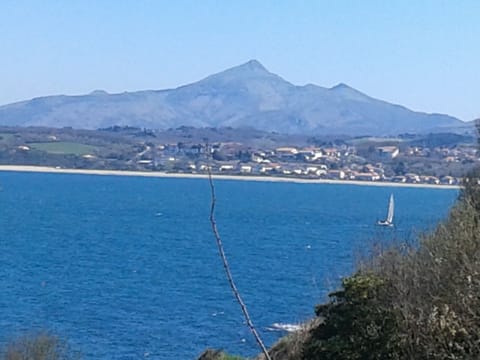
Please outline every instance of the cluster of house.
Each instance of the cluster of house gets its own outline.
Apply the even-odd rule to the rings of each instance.
[[[196,172],[206,172],[209,165],[214,172],[228,174],[261,175],[284,176],[339,180],[376,181],[385,181],[403,183],[414,183],[454,185],[459,183],[461,179],[446,175],[441,177],[429,176],[407,172],[400,175],[386,176],[383,162],[391,161],[399,156],[401,150],[396,146],[380,146],[372,148],[372,159],[376,160],[371,163],[358,156],[355,147],[346,145],[323,147],[279,147],[273,150],[266,151],[245,149],[242,144],[234,143],[215,144],[208,148],[203,145],[180,146],[176,144],[161,145],[157,149],[157,155],[150,160],[138,160],[155,165],[177,164],[173,171]],[[409,147],[402,155],[408,157],[422,157],[439,156],[446,162],[469,160],[478,161],[478,157],[475,149],[457,149],[439,148],[429,149],[417,147]]]

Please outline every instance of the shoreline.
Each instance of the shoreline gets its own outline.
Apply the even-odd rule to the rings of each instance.
[[[80,169],[74,169],[58,168],[43,166],[13,165],[0,165],[0,172],[24,172],[47,173],[111,176],[129,176],[144,177],[169,178],[208,179],[208,174],[171,173],[150,171],[106,170]],[[295,183],[318,184],[332,184],[389,187],[407,187],[455,190],[462,188],[458,185],[446,185],[424,184],[385,182],[349,180],[310,179],[272,176],[238,175],[230,175],[212,174],[213,179],[218,180],[252,181],[267,182],[284,182]]]

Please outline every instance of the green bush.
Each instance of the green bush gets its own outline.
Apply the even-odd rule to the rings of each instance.
[[[13,341],[6,346],[5,350],[1,352],[0,359],[5,360],[65,360],[80,359],[80,356],[69,349],[66,342],[57,337],[46,332],[39,333],[33,334],[23,336]]]
[[[390,309],[384,307],[380,300],[385,297],[386,286],[383,279],[374,274],[358,274],[343,280],[343,290],[330,294],[331,302],[316,307],[316,315],[324,319],[322,323],[312,330],[310,340],[306,343],[304,351],[304,359],[318,360],[323,359],[327,360],[342,359],[348,360],[361,359],[395,359],[391,355],[396,352],[397,336],[398,327],[395,312]]]

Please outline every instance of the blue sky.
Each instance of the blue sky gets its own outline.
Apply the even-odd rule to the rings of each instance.
[[[342,81],[374,97],[422,111],[446,113],[468,121],[480,116],[480,0],[381,0],[348,1],[294,0],[101,0],[39,0],[35,1],[1,0],[0,8],[0,104],[54,94],[83,94],[98,89],[114,92],[170,88],[196,81],[208,75],[256,58],[272,72],[297,85],[309,83],[330,87]]]

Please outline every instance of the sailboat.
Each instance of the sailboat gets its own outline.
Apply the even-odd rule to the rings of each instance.
[[[394,206],[394,198],[392,193],[390,196],[388,208],[387,216],[385,220],[381,220],[377,221],[377,225],[386,226],[393,226]]]

